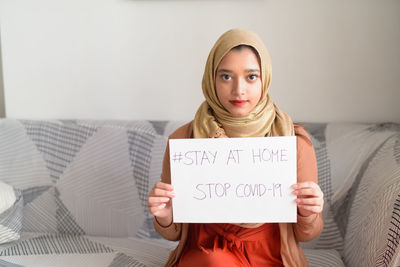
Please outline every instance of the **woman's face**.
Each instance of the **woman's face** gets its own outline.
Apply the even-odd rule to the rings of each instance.
[[[216,79],[215,84],[217,97],[225,109],[233,116],[246,116],[253,110],[260,100],[262,93],[262,83],[260,75],[261,71],[259,61],[255,53],[249,48],[243,48],[239,50],[235,49],[228,52],[222,59],[218,66],[216,73]]]

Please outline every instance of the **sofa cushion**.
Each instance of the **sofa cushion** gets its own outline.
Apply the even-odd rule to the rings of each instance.
[[[22,226],[22,222],[23,214],[22,210],[23,206],[23,200],[22,195],[20,190],[16,190],[11,186],[1,181],[0,182],[0,244],[9,242],[17,240],[20,238],[20,233]]]
[[[309,242],[304,243],[300,243],[302,248],[315,249],[335,249],[342,252],[344,242],[342,233],[338,224],[334,217],[334,212],[332,206],[332,196],[334,193],[334,189],[332,185],[331,158],[328,148],[328,144],[330,140],[327,140],[327,131],[330,125],[322,123],[303,124],[307,127],[307,130],[311,138],[314,148],[317,160],[318,170],[318,182],[324,194],[324,205],[322,213],[324,224],[323,232],[315,239]]]
[[[304,249],[304,252],[310,267],[322,267],[320,266],[329,267],[345,267],[345,265],[342,260],[340,253],[336,250],[330,249],[331,250],[317,249]]]
[[[325,200],[323,212],[324,227],[322,233],[315,239],[310,242],[300,244],[304,248],[329,249],[335,249],[342,253],[344,247],[344,242],[351,204],[354,193],[354,185],[361,179],[360,174],[363,170],[364,166],[369,162],[371,156],[394,132],[398,131],[398,124],[367,124],[345,123],[305,123],[312,140],[317,157],[319,185],[324,193],[324,200]]]
[[[399,261],[400,247],[399,243],[400,237],[400,134],[397,133],[388,138],[372,156],[361,172],[362,176],[356,185],[354,185],[354,192],[346,232],[344,258],[346,263],[350,266],[399,266]]]
[[[21,266],[39,266],[44,267],[61,266],[70,267],[68,266],[85,267],[89,266],[98,267],[109,267],[132,266],[144,267],[145,266],[161,266],[165,263],[172,248],[171,246],[167,246],[162,242],[155,240],[138,239],[133,237],[129,238],[120,238],[98,237],[83,235],[50,234],[46,233],[23,233],[20,240],[17,243],[0,245],[0,266],[10,267]]]

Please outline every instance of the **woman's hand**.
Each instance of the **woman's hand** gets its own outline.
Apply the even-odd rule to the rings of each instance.
[[[298,209],[298,214],[305,217],[322,212],[323,208],[324,201],[323,197],[323,193],[318,184],[311,182],[301,182],[296,184],[291,187],[294,189],[293,194],[298,196],[297,197],[296,201]]]
[[[149,193],[148,198],[148,205],[150,213],[155,216],[159,224],[163,226],[169,226],[172,222],[172,203],[171,199],[175,196],[172,185],[161,182],[157,182]]]

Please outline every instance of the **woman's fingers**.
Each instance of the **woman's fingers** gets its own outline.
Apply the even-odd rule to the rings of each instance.
[[[300,198],[296,199],[296,202],[300,205],[321,205],[323,203],[323,199],[319,198]]]
[[[170,198],[166,197],[151,197],[151,195],[148,199],[148,203],[152,205],[152,206],[155,205],[159,205],[163,203],[168,203],[166,202],[170,201]]]
[[[168,191],[164,189],[156,188],[155,187],[152,191],[152,196],[162,197],[166,197],[171,198],[175,197],[175,195],[173,191]]]
[[[322,212],[324,200],[323,197],[323,193],[318,184],[311,182],[301,182],[292,186],[293,190],[294,188],[293,194],[297,196],[296,201],[297,206],[299,214],[303,216],[309,216],[313,214]]]
[[[157,182],[149,193],[148,200],[149,205],[152,203],[157,202],[164,202],[169,201],[169,199],[176,197],[175,196],[175,194],[173,190],[173,186],[172,185],[160,182]],[[169,198],[168,199],[167,201],[165,198]],[[153,202],[150,203],[150,200],[151,201]]]
[[[166,203],[157,203],[159,204],[149,207],[150,210],[157,211],[165,208],[166,207]]]
[[[305,189],[298,189],[292,193],[294,194],[301,197],[301,196],[322,197],[323,195],[322,191],[321,191],[314,189],[307,188]]]
[[[307,188],[305,189],[298,189],[292,193],[296,194],[294,195],[303,196],[307,195],[310,196],[315,196],[315,192],[316,193],[314,189]]]
[[[157,182],[149,193],[147,201],[150,213],[157,217],[164,218],[168,218],[172,214],[172,210],[171,199],[175,197],[174,191],[173,190],[173,186],[169,184],[161,182]]]
[[[323,197],[323,193],[320,188],[316,183],[312,182],[304,182],[293,185],[292,188],[295,189],[292,193],[300,197],[306,196],[317,197]]]
[[[319,185],[313,182],[302,182],[292,185],[292,188],[296,190],[305,189],[307,189],[320,190],[320,189]]]

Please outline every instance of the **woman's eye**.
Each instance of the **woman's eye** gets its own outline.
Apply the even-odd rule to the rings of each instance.
[[[253,75],[249,75],[249,77],[248,77],[250,81],[255,81],[258,77],[258,75],[252,74]]]
[[[230,80],[231,78],[232,77],[226,74],[222,74],[224,75],[221,75],[221,78],[226,81]]]

